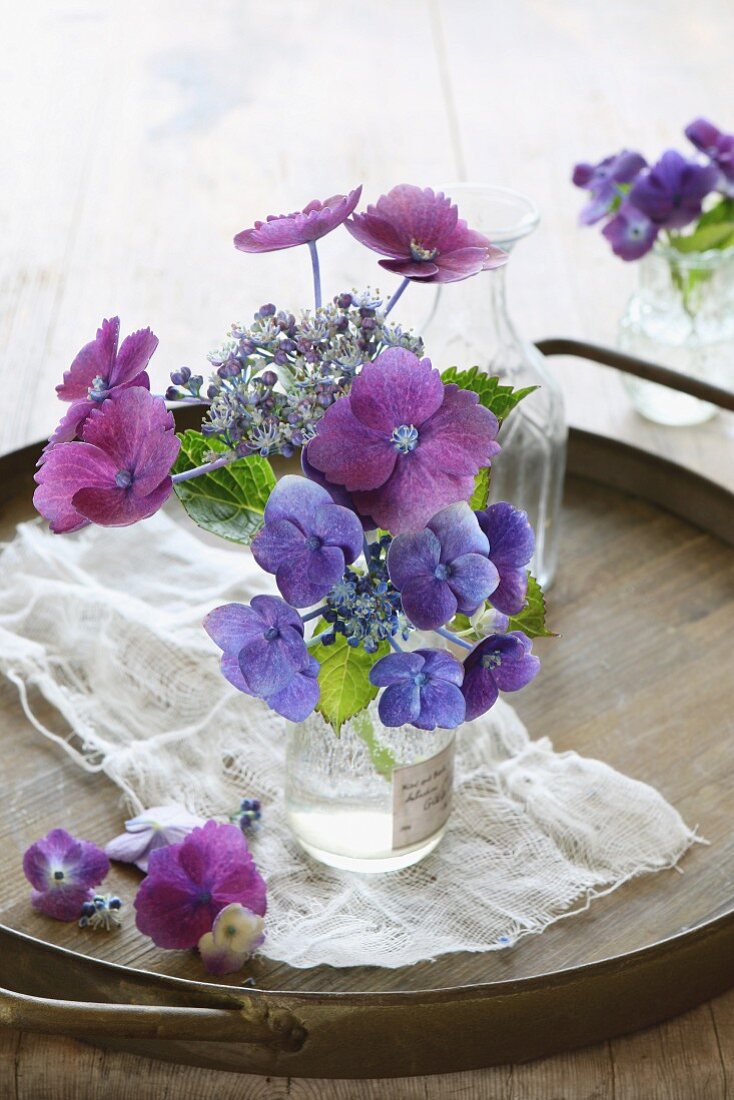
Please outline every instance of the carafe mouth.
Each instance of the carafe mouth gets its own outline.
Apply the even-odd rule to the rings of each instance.
[[[455,182],[435,185],[435,190],[440,191],[452,199],[458,208],[460,217],[466,221],[469,227],[487,236],[492,243],[507,250],[535,230],[540,220],[539,210],[533,201],[525,195],[512,189],[475,182]]]

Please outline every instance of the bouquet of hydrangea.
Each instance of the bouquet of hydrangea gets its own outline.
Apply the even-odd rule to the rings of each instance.
[[[317,709],[335,729],[379,697],[379,715],[384,725],[452,729],[490,709],[501,691],[518,691],[536,675],[539,665],[531,638],[546,633],[542,593],[527,572],[535,540],[526,515],[507,502],[489,503],[490,469],[502,420],[530,390],[515,391],[474,369],[439,371],[423,356],[422,340],[389,316],[409,283],[452,283],[505,264],[507,255],[465,224],[449,197],[402,184],[357,214],[361,188],[256,224],[234,237],[243,252],[263,252],[308,245],[313,269],[315,306],[297,316],[267,303],[249,324],[234,324],[225,343],[210,356],[213,372],[208,382],[185,367],[173,373],[165,397],[151,394],[147,367],[158,340],[147,328],[119,342],[119,320],[104,320],[95,339],[80,350],[56,392],[70,405],[38,463],[35,505],[57,534],[76,531],[91,523],[118,527],[151,517],[174,491],[190,517],[205,530],[249,547],[260,568],[273,575],[279,595],[256,595],[249,603],[221,606],[207,616],[204,627],[222,652],[221,671],[234,687],[297,723]],[[343,224],[357,241],[381,255],[380,267],[403,278],[388,301],[373,291],[339,293],[323,305],[317,240]],[[202,406],[201,430],[177,434],[167,401]],[[301,472],[276,478],[272,458],[290,458],[300,451]],[[610,211],[621,192],[604,190]],[[626,219],[633,192],[614,216]],[[601,186],[593,185],[599,210]]]
[[[626,149],[595,164],[578,163],[573,170],[573,183],[591,194],[579,217],[582,226],[605,222],[602,232],[616,255],[627,261],[637,260],[651,250],[660,236],[670,248],[682,254],[734,247],[734,135],[724,133],[706,119],[698,118],[686,127],[685,134],[699,152],[700,156],[686,157],[672,149],[666,150],[655,164],[649,166],[641,154]]]

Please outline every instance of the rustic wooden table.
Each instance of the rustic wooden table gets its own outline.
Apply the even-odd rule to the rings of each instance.
[[[514,254],[509,275],[510,304],[518,325],[530,337],[569,335],[610,343],[635,271],[612,257],[596,233],[576,229],[579,196],[568,183],[572,162],[633,143],[649,154],[682,142],[681,128],[698,113],[731,127],[733,8],[730,0],[614,0],[603,6],[576,0],[340,0],[164,0],[115,4],[101,0],[29,0],[0,10],[2,104],[0,115],[0,378],[10,415],[0,421],[0,453],[47,434],[59,415],[53,389],[73,354],[106,314],[120,313],[124,332],[150,323],[162,340],[151,370],[157,387],[181,363],[201,371],[206,351],[225,334],[228,324],[269,299],[289,307],[309,297],[309,264],[300,252],[248,258],[231,248],[231,235],[256,219],[363,182],[368,201],[393,183],[473,179],[514,187],[533,196],[542,211],[542,228]],[[343,1097],[664,1098],[726,1097],[734,1091],[734,992],[654,1030],[539,1063],[458,1075],[388,1082],[276,1081],[159,1064],[50,1037],[0,1033],[0,1096],[28,1100],[116,1097]],[[724,414],[695,429],[665,429],[646,423],[632,411],[615,373],[559,359],[552,364],[565,389],[570,421],[669,456],[734,489],[734,417]],[[373,259],[342,232],[324,240],[321,257],[328,290],[369,281],[390,289]],[[400,303],[405,321],[418,320],[424,305],[418,287]]]

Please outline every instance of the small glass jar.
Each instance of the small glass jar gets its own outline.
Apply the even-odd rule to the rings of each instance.
[[[530,568],[546,591],[553,579],[557,565],[560,510],[565,466],[567,431],[563,394],[540,352],[519,334],[507,311],[505,276],[510,265],[443,287],[438,285],[434,308],[423,330],[427,354],[441,371],[453,365],[463,369],[475,366],[515,388],[540,387],[512,411],[498,438],[503,450],[492,462],[491,501],[508,501],[527,512],[536,536],[536,551]],[[458,183],[437,187],[455,201],[462,219],[507,252],[537,227],[540,215],[531,200],[512,190],[478,184]]]
[[[368,709],[343,724],[338,735],[317,712],[300,724],[287,723],[285,803],[287,819],[301,847],[318,861],[341,869],[370,873],[398,870],[420,861],[436,847],[443,836],[451,807],[455,730],[422,731],[412,726],[389,728],[381,725],[374,702]]]
[[[620,349],[629,354],[658,363],[689,376],[730,388],[734,382],[734,248],[685,253],[657,241],[653,249],[637,263],[638,285],[620,322],[618,342]],[[624,385],[637,411],[654,422],[677,426],[701,423],[715,415],[718,407],[661,385],[624,375]]]

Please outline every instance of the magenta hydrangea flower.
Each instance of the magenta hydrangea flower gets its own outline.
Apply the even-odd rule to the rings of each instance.
[[[77,839],[63,829],[58,828],[50,831],[45,837],[31,845],[24,854],[23,869],[26,877],[34,888],[31,898],[33,908],[60,921],[79,920],[82,904],[93,897],[92,887],[100,883],[109,871],[109,861],[104,852],[91,842]]]
[[[373,685],[385,688],[380,697],[378,708],[380,718],[385,726],[394,727],[410,723],[420,729],[431,730],[437,727],[452,729],[460,725],[465,717],[465,703],[461,688],[464,673],[461,663],[445,650],[419,649],[414,651],[389,654],[377,661],[370,671],[369,678]]]
[[[297,612],[279,597],[258,594],[248,605],[233,603],[216,608],[204,619],[204,627],[211,638],[223,651],[221,666],[222,673],[231,684],[243,693],[263,699],[274,710],[294,722],[303,721],[313,710],[319,698],[318,674],[320,665],[309,653],[303,638],[303,623]]]
[[[575,185],[590,192],[592,198],[582,210],[579,219],[582,225],[594,224],[610,211],[615,200],[623,193],[619,185],[632,183],[646,165],[645,159],[638,153],[624,149],[620,153],[605,158],[597,164],[579,163],[574,167],[572,179]]]
[[[629,202],[659,228],[680,229],[699,217],[702,211],[702,202],[706,195],[715,188],[719,172],[714,164],[702,165],[694,160],[688,160],[674,150],[667,150],[653,167],[638,177],[629,193]]]
[[[125,526],[148,517],[161,507],[172,491],[170,471],[180,448],[172,414],[166,410],[164,401],[139,386],[122,391],[90,414],[83,428],[83,441],[58,444],[49,450],[45,461],[34,476],[38,486],[33,497],[35,508],[50,522],[51,530],[59,534],[75,531],[91,522],[105,526]]]
[[[264,941],[264,922],[263,918],[240,904],[232,903],[221,910],[215,919],[211,931],[204,934],[198,942],[198,947],[205,969],[210,973],[221,976],[238,971]]]
[[[237,249],[250,253],[270,252],[309,243],[321,238],[345,222],[355,209],[359,201],[362,190],[361,185],[346,195],[336,195],[323,201],[314,199],[301,211],[285,215],[269,215],[265,221],[256,221],[253,227],[242,231],[235,236],[234,243]]]
[[[265,505],[264,524],[253,541],[251,548],[256,561],[266,571],[275,575],[279,590],[288,603],[298,608],[311,606],[324,597],[344,573],[345,565],[354,561],[362,551],[363,528],[355,513],[335,503],[326,489],[303,477],[286,476],[277,483]]]
[[[652,249],[659,232],[659,227],[629,201],[624,201],[617,213],[602,229],[602,235],[610,242],[613,252],[625,261],[633,261],[640,258]]]
[[[502,635],[492,634],[478,644],[467,657],[464,663],[464,676],[462,690],[466,703],[466,721],[470,721],[489,710],[496,702],[500,691],[516,691],[522,689],[535,677],[540,667],[540,660],[532,654],[532,643],[526,635],[518,630]]]
[[[137,331],[126,337],[118,350],[120,322],[118,317],[103,320],[95,339],[81,349],[64,375],[63,382],[55,388],[59,398],[72,403],[49,440],[48,447],[78,438],[89,414],[105,400],[130,387],[151,388],[146,368],[158,344],[158,339],[149,328]]]
[[[494,607],[505,615],[516,615],[523,609],[527,593],[528,581],[528,565],[535,550],[535,536],[526,513],[505,502],[499,502],[475,513],[478,523],[489,542],[489,558],[497,570],[499,582],[489,596]]]
[[[685,134],[694,145],[711,159],[720,171],[718,185],[722,191],[730,197],[734,197],[734,134],[728,134],[723,132],[705,118],[698,118],[688,125],[685,130]]]
[[[413,185],[403,184],[395,187],[364,212],[353,216],[346,224],[348,231],[362,244],[388,258],[379,261],[381,266],[408,279],[416,279],[428,283],[448,283],[465,279],[482,271],[497,268],[507,262],[508,256],[480,233],[470,229],[458,215],[458,210],[450,198],[429,188],[423,189]]]
[[[466,502],[458,502],[438,512],[422,531],[399,535],[390,546],[387,562],[391,582],[400,591],[403,609],[409,620],[421,630],[436,629],[449,621],[457,613],[472,615],[497,587],[499,580],[497,568],[488,558],[490,544],[475,515]]]
[[[211,930],[216,916],[229,904],[238,903],[261,917],[266,912],[266,885],[254,862],[242,832],[234,825],[207,821],[203,827],[194,829],[180,844],[159,848],[150,854],[148,874],[139,887],[134,903],[138,930],[151,938],[157,946],[172,949],[194,948],[203,935]]]
[[[500,451],[496,438],[499,423],[493,413],[479,404],[477,395],[451,384],[445,385],[428,359],[420,360],[406,349],[392,348],[381,353],[373,362],[366,364],[353,383],[350,393],[338,399],[326,411],[308,448],[308,462],[333,483],[348,490],[359,513],[395,535],[418,530],[441,508],[470,497],[476,473]]]
[[[125,832],[112,840],[104,847],[108,858],[118,861],[133,863],[143,872],[147,872],[150,853],[160,847],[180,842],[195,828],[205,825],[205,819],[189,813],[183,806],[173,805],[153,807],[132,818],[125,821]]]

